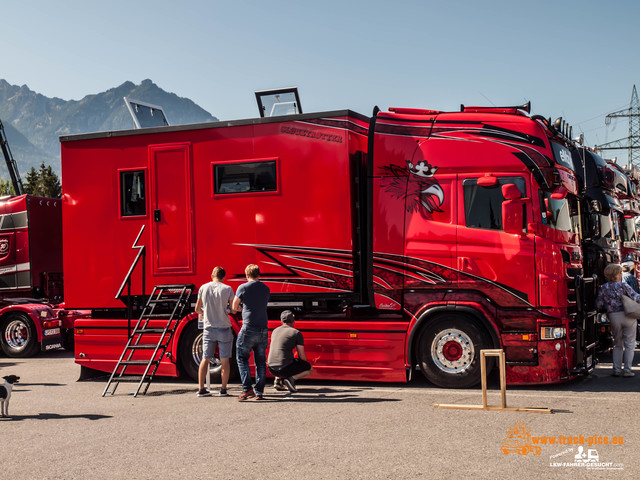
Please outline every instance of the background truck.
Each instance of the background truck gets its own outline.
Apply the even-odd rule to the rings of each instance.
[[[628,195],[628,181],[624,173],[609,165],[596,153],[584,147],[580,146],[573,151],[573,159],[581,195],[580,211],[582,220],[582,232],[585,275],[597,275],[601,283],[605,282],[603,274],[604,268],[608,263],[621,263],[621,241],[620,222],[623,217],[623,209],[620,198]]]
[[[214,265],[223,265],[233,289],[243,282],[245,265],[257,263],[272,294],[268,312],[270,329],[277,327],[281,310],[293,308],[317,379],[407,381],[417,368],[436,385],[462,387],[479,382],[479,353],[482,348],[504,348],[509,382],[530,384],[560,382],[594,369],[593,345],[581,334],[591,321],[582,304],[585,288],[578,226],[569,209],[578,192],[568,136],[541,117],[528,116],[529,107],[462,107],[460,112],[396,108],[367,117],[348,110],[203,124],[96,133],[61,137],[64,215],[63,219],[65,298],[68,308],[91,309],[91,317],[75,322],[76,362],[84,367],[112,372],[131,332],[126,305],[136,314],[149,297],[149,285],[205,283]],[[178,322],[157,374],[177,375],[181,370],[195,377],[201,352],[196,316],[191,313]],[[118,298],[126,274],[130,291]],[[140,350],[133,359],[146,356]]]
[[[41,350],[46,351],[63,346],[63,322],[54,310],[53,304],[61,303],[63,294],[62,277],[62,200],[25,195],[15,161],[12,156],[2,123],[0,121],[0,145],[17,196],[0,197],[0,345],[6,356],[21,357],[32,355]],[[67,341],[71,340],[73,336],[67,335]]]
[[[640,205],[638,202],[638,184],[640,181],[640,172],[637,166],[629,168],[623,168],[614,161],[606,159],[607,166],[616,172],[617,176],[623,175],[627,184],[626,188],[620,188],[616,189],[616,193],[621,205],[623,214],[619,219],[619,225],[621,248],[620,256],[622,262],[631,260],[635,263],[636,267],[635,271],[637,276],[638,267],[640,267],[640,239],[638,239],[637,225],[637,221],[640,216]]]

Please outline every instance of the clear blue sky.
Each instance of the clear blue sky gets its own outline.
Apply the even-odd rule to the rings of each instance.
[[[78,100],[129,81],[138,83],[147,77],[166,90],[191,99],[218,118],[226,120],[258,116],[253,91],[288,86],[298,86],[304,112],[349,108],[369,116],[374,105],[384,109],[393,106],[455,110],[461,105],[515,105],[531,99],[534,113],[550,117],[563,116],[591,145],[628,137],[628,122],[624,118],[605,128],[604,115],[629,106],[633,84],[640,84],[638,41],[640,2],[633,0],[536,0],[432,1],[324,0],[320,1],[116,0],[105,1],[85,0],[27,0],[3,2],[0,38],[0,78],[50,97]]]

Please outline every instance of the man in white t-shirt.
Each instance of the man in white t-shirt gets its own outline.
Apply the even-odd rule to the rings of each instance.
[[[235,313],[232,304],[234,297],[233,289],[223,283],[226,273],[222,267],[216,266],[213,270],[211,275],[212,281],[201,286],[199,291],[195,310],[199,315],[203,315],[203,357],[199,369],[199,390],[197,395],[201,397],[211,395],[204,387],[204,383],[210,361],[213,357],[217,344],[222,367],[221,374],[221,388],[219,392],[219,396],[227,396],[227,385],[230,373],[230,358],[232,354],[233,336],[233,331],[229,317],[229,313]]]

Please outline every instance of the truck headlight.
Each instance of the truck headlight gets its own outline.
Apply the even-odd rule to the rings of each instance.
[[[563,327],[540,327],[540,340],[555,340],[562,339],[566,337],[566,329]]]

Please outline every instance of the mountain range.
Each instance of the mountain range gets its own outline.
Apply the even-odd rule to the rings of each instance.
[[[26,85],[18,86],[9,84],[6,80],[0,78],[0,116],[12,154],[18,165],[19,172],[23,178],[32,166],[37,169],[42,162],[50,166],[60,176],[60,149],[59,136],[92,132],[130,129],[134,128],[134,123],[122,97],[127,97],[162,107],[171,125],[176,125],[217,121],[218,119],[200,107],[191,100],[163,90],[150,80],[144,80],[138,85],[128,81],[119,86],[100,93],[86,96],[80,100],[63,100],[59,98],[50,98],[30,90]],[[10,178],[4,162],[0,157],[0,177]]]

